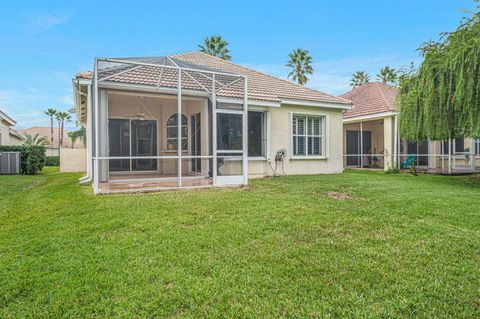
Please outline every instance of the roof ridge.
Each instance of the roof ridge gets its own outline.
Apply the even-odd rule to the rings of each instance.
[[[383,90],[380,85],[386,84],[384,85],[388,87],[389,87],[388,84],[381,82],[375,82],[373,83],[377,85],[375,85],[378,91],[379,91],[382,98],[384,102],[387,106],[389,108],[391,108],[390,102],[389,102],[384,93]]]
[[[259,74],[278,80],[290,85],[318,93],[319,93],[334,97],[344,101],[347,104],[352,104],[351,101],[341,97],[332,95],[321,91],[304,86],[275,76],[255,70],[236,63],[216,57],[200,51],[189,51],[184,53],[176,54],[169,57],[172,57],[178,55],[194,53],[198,54],[198,53],[217,60],[228,63],[228,64]],[[335,104],[332,102],[324,102],[327,103],[331,103]]]

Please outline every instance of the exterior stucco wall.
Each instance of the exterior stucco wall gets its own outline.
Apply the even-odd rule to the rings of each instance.
[[[266,159],[249,159],[249,178],[255,178],[273,175],[269,162],[275,167],[275,155],[278,149],[287,148],[287,156],[284,162],[284,172],[288,175],[315,174],[330,174],[343,172],[343,157],[342,110],[328,107],[314,107],[294,105],[283,105],[279,107],[264,107],[249,105],[249,110],[261,110],[267,113],[267,154]],[[176,99],[156,97],[146,97],[140,100],[135,95],[121,94],[111,91],[108,95],[108,110],[103,117],[110,118],[128,118],[138,113],[147,113],[149,118],[157,121],[157,149],[159,155],[176,155],[176,151],[172,153],[166,149],[165,126],[166,121],[170,115],[175,114],[177,110]],[[324,158],[316,157],[294,158],[292,147],[292,114],[301,114],[325,117],[324,126],[324,147],[323,154]],[[201,113],[202,124],[202,146],[201,155],[207,155],[208,137],[204,125],[208,116],[206,112],[206,99],[190,99],[183,102],[183,113],[189,118],[189,136],[190,134],[190,116],[196,113]],[[162,174],[177,174],[176,161],[172,161],[171,171],[161,171],[169,165],[159,165],[158,172]],[[184,161],[185,168],[182,165],[182,171],[187,172],[189,168],[188,162]],[[101,149],[105,148],[103,153],[107,154],[106,145],[101,144]],[[201,165],[205,167],[203,174],[207,175],[207,165]],[[102,124],[108,126],[108,122],[105,118]],[[281,172],[280,165],[277,172]],[[188,151],[183,153],[188,156]]]
[[[5,122],[0,119],[0,145],[9,145],[9,128]]]
[[[384,144],[384,163],[385,161],[384,169],[387,170],[390,168],[394,167],[393,159],[394,151],[394,117],[390,116],[383,119],[384,127],[384,140],[383,138]]]
[[[271,121],[270,138],[268,142],[270,142],[270,152],[269,157],[273,166],[275,165],[274,160],[276,151],[282,148],[287,148],[287,157],[283,164],[286,175],[314,174],[326,174],[339,173],[343,172],[343,159],[342,110],[330,108],[308,107],[292,105],[283,105],[279,108],[270,108],[271,116]],[[325,159],[313,158],[306,157],[301,159],[297,159],[293,157],[292,142],[292,130],[291,119],[293,114],[303,114],[321,116],[326,116],[325,127]],[[249,171],[251,176],[259,176],[261,172],[265,172],[271,176],[272,172],[267,162],[259,162],[249,161]]]
[[[0,119],[0,145],[19,145],[23,143],[23,140],[15,136],[10,133],[10,125],[6,122]]]
[[[60,149],[60,172],[64,173],[71,172],[86,172],[86,148],[79,149],[65,148]]]

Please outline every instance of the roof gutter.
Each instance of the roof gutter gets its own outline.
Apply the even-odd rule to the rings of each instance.
[[[318,102],[299,100],[295,100],[283,99],[285,100],[281,100],[281,104],[295,105],[304,106],[309,106],[327,108],[340,109],[345,110],[349,110],[353,107],[352,106],[351,104],[336,103]]]
[[[389,112],[385,112],[367,115],[354,117],[348,118],[344,118],[343,121],[344,123],[348,123],[353,122],[364,120],[373,120],[380,119],[386,117],[397,115],[400,113],[392,111],[391,111]]]

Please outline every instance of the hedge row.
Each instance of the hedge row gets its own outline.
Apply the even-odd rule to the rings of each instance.
[[[23,145],[19,146],[13,145],[0,145],[0,152],[21,152],[21,165],[20,170],[21,174],[26,175],[36,175],[44,167],[46,159],[45,150],[45,146],[41,146]]]
[[[45,166],[60,166],[60,161],[59,156],[48,156],[46,157]]]

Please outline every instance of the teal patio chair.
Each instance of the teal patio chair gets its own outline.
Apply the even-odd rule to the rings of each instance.
[[[406,169],[410,167],[414,164],[416,157],[415,155],[409,154],[407,158],[403,161],[401,163],[401,168]]]

